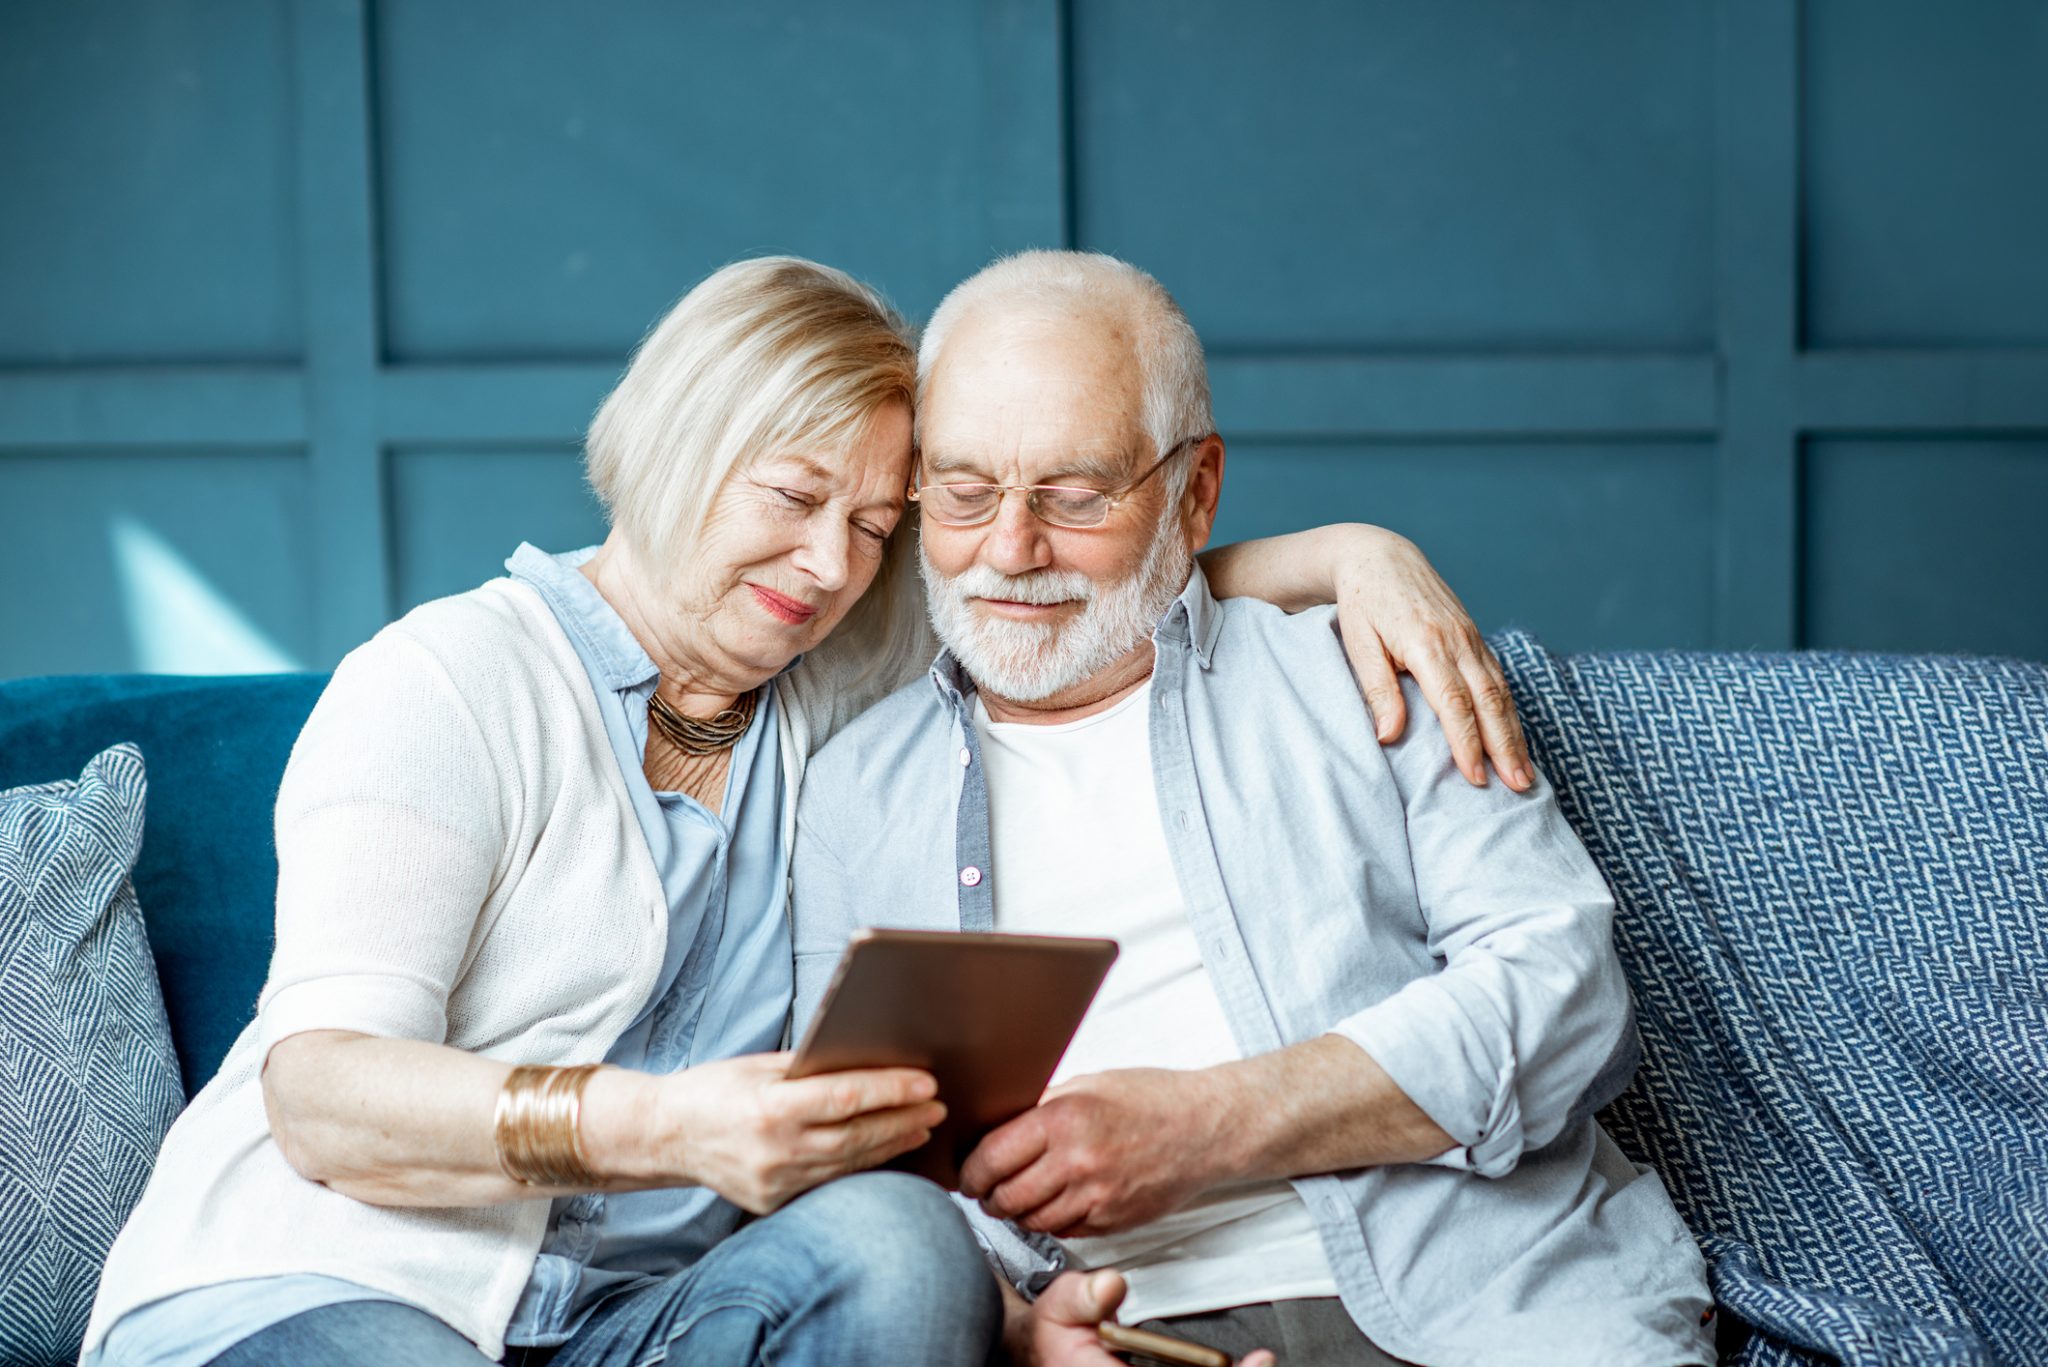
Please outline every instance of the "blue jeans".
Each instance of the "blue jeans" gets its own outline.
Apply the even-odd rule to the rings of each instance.
[[[654,1367],[666,1363],[734,1367],[750,1364],[892,1364],[955,1367],[986,1362],[1000,1329],[1001,1302],[994,1278],[954,1204],[934,1185],[904,1174],[862,1173],[823,1186],[737,1231],[689,1269],[604,1302],[560,1349],[511,1349],[507,1362],[562,1367]],[[309,1311],[262,1330],[215,1359],[212,1367],[289,1363],[296,1367],[351,1367],[368,1362],[408,1363],[420,1367],[479,1367],[488,1360],[463,1336],[425,1312],[388,1302],[353,1302]]]

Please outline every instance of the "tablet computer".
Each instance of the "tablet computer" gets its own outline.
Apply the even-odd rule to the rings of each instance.
[[[961,1165],[984,1135],[1037,1103],[1119,950],[1114,939],[873,929],[853,935],[787,1074],[793,1078],[858,1068],[910,1065],[933,1073],[948,1114],[927,1143],[888,1164],[956,1189]]]

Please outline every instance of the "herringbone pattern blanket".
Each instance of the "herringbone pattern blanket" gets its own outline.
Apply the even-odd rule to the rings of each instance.
[[[1614,654],[1554,658],[1529,636],[1513,632],[1493,642],[1513,682],[1536,756],[1619,899],[1617,941],[1637,998],[1645,1057],[1633,1088],[1602,1116],[1622,1147],[1658,1168],[1713,1261],[1717,1299],[1760,1330],[1734,1360],[1758,1365],[1841,1359],[1849,1364],[2048,1363],[2048,667],[2012,661],[1857,655]]]

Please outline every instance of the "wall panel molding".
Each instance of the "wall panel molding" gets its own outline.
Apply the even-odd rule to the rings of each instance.
[[[199,368],[169,367],[142,369],[87,369],[0,371],[0,452],[9,446],[41,449],[166,444],[282,445],[306,440],[306,397],[303,373],[296,367]]]
[[[1799,424],[1807,431],[1882,430],[1955,432],[2048,430],[2048,349],[2009,351],[1959,352],[1842,352],[1807,354],[1798,361]]]
[[[1797,9],[1781,0],[1725,0],[1717,9],[1718,106],[1717,293],[1724,392],[1718,499],[1717,645],[1726,648],[1788,649],[1797,644],[1797,441],[1793,359],[1797,332],[1797,146]]]
[[[465,444],[566,440],[579,442],[599,404],[621,376],[622,365],[558,364],[390,368],[379,377],[381,431],[387,444],[434,442]]]
[[[1670,538],[1676,555],[1710,546],[1712,645],[1788,648],[1809,643],[1800,612],[1825,607],[1830,644],[1860,617],[1843,607],[1869,560],[1843,542],[1857,524],[1844,501],[1861,452],[1888,450],[1891,439],[1924,439],[1924,452],[1898,467],[1900,479],[1935,480],[1936,462],[1960,452],[2023,496],[2038,486],[1999,460],[2036,461],[2048,426],[2048,348],[2030,345],[1847,349],[1817,347],[1802,315],[1813,254],[1830,250],[1810,219],[1811,161],[1842,141],[1811,136],[1803,86],[1815,64],[1801,46],[1853,30],[1856,52],[1879,52],[1910,75],[1921,55],[1908,39],[1931,21],[1891,3],[1836,8],[1816,25],[1804,6],[1779,0],[1698,0],[1712,24],[1713,120],[1713,234],[1711,340],[1642,336],[1643,350],[1559,335],[1548,342],[1463,343],[1348,350],[1311,326],[1276,313],[1266,332],[1212,348],[1211,369],[1219,421],[1234,444],[1246,498],[1267,501],[1243,510],[1245,526],[1370,514],[1370,504],[1329,508],[1270,502],[1299,496],[1282,474],[1294,462],[1358,460],[1361,474],[1341,482],[1365,499],[1371,461],[1401,470],[1403,496],[1423,505],[1429,451],[1446,451],[1443,481],[1494,468],[1488,450],[1562,478],[1595,479],[1615,461],[1660,460],[1674,447],[1699,452],[1686,489],[1689,521]],[[65,457],[101,472],[108,452],[141,460],[200,451],[289,453],[304,461],[310,539],[302,549],[315,664],[329,664],[404,607],[400,538],[415,548],[410,576],[439,583],[453,568],[420,569],[421,512],[392,502],[427,487],[445,510],[450,473],[474,459],[481,481],[517,463],[520,494],[481,505],[535,508],[573,484],[560,471],[625,362],[564,343],[558,359],[409,362],[393,353],[384,334],[396,276],[380,258],[389,228],[379,201],[392,129],[379,141],[378,40],[392,41],[373,0],[276,0],[290,39],[295,179],[290,193],[304,338],[299,361],[199,364],[146,356],[131,364],[0,366],[0,518],[7,512],[9,460],[43,499]],[[1091,164],[1075,98],[1076,69],[1092,58],[1101,81],[1104,47],[1079,53],[1074,0],[981,0],[978,27],[953,23],[939,41],[963,51],[925,54],[908,47],[933,13],[908,7],[873,30],[897,60],[978,62],[980,80],[949,95],[943,117],[980,120],[957,129],[955,154],[969,162],[959,199],[913,294],[930,291],[936,268],[984,234],[988,253],[1075,242],[1077,168]],[[1107,0],[1127,48],[1158,25],[1162,52],[1204,42],[1201,5]],[[791,0],[758,24],[764,42],[827,18]],[[1378,135],[1424,139],[1453,136],[1428,121],[1443,109],[1428,101],[1414,126],[1379,129]],[[894,172],[905,148],[876,145],[878,185],[927,185]],[[1285,100],[1293,93],[1277,71],[1270,91],[1201,91],[1201,99]],[[571,107],[597,58],[587,53],[565,68],[562,108]],[[1500,562],[1449,542],[1442,558],[1468,576]],[[1597,23],[1600,0],[1574,0],[1556,22]],[[1697,146],[1697,97],[1676,107],[1686,120],[1676,145]],[[2003,531],[2048,520],[2046,507],[1991,519]],[[2031,551],[1992,549],[1979,564],[2031,565]],[[1527,231],[1556,230],[1573,220],[1531,207]],[[1830,539],[1811,567],[1801,540],[1819,526]],[[403,468],[410,485],[394,479],[391,452],[432,451]],[[1820,450],[1830,463],[1823,479],[1802,470],[1803,453]],[[691,19],[678,10],[663,41],[689,41]],[[1143,161],[1128,126],[1115,124],[1123,157]],[[2006,53],[1991,65],[2009,84],[2025,71]],[[1928,543],[1930,560],[1945,556],[1954,518]],[[166,468],[233,472],[235,465],[168,460]],[[1355,22],[1401,24],[1402,9],[1389,6]],[[1838,135],[1855,106],[1834,100],[1829,128]],[[1983,120],[2004,106],[1992,97],[1956,118]],[[1355,131],[1304,126],[1303,138],[1349,138]],[[1826,178],[1830,193],[1883,183]],[[1348,108],[1308,91],[1306,108]],[[1613,644],[1670,643],[1631,637],[1620,623]],[[1853,174],[1872,176],[1865,138]],[[1529,49],[1561,58],[1547,33]],[[563,512],[568,527],[589,514],[580,503]],[[1674,45],[1653,25],[1666,68]],[[1685,68],[1686,90],[1696,91],[1702,68]],[[762,247],[751,240],[731,243],[731,257]],[[1554,156],[1560,138],[1552,128],[1539,144]],[[1589,485],[1580,492],[1596,502],[1614,492]],[[1966,649],[1970,641],[1930,635],[1934,643]],[[1471,146],[1472,128],[1457,123],[1458,146]],[[1589,610],[1578,623],[1619,623]],[[1969,128],[1940,130],[1949,146]],[[813,36],[802,60],[819,60]],[[93,473],[80,490],[106,487]],[[776,50],[734,60],[774,60]],[[687,162],[660,173],[688,176]],[[649,298],[649,318],[667,301]]]
[[[982,49],[983,133],[989,190],[986,212],[990,255],[1032,248],[1062,248],[1072,242],[1068,19],[1065,0],[984,0]]]
[[[1315,357],[1225,354],[1210,358],[1212,391],[1220,422],[1229,434],[1285,437],[1634,434],[1710,436],[1718,427],[1717,370],[1711,356],[1557,357]]]
[[[364,0],[293,0],[293,44],[297,82],[301,277],[308,327],[306,393],[312,488],[316,637],[324,657],[336,657],[377,630],[391,612],[387,516],[377,430],[378,286],[369,91],[368,18]]]

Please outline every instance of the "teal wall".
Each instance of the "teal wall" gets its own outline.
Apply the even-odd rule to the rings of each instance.
[[[1521,623],[1561,648],[1807,646],[2048,654],[2048,4],[2041,0],[1435,0],[896,0],[705,4],[617,0],[17,0],[0,14],[0,674],[323,666],[410,604],[480,582],[520,538],[563,548],[602,529],[577,471],[577,436],[641,331],[694,279],[733,256],[788,249],[869,277],[915,316],[994,253],[1038,244],[1101,247],[1146,265],[1180,296],[1211,348],[1220,422],[1232,445],[1222,532],[1227,538],[1355,517],[1400,528],[1426,547],[1488,628]]]

